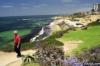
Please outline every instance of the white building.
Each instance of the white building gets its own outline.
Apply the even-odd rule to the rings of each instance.
[[[100,12],[100,4],[96,3],[98,4],[94,4],[93,7],[94,11],[99,12]]]

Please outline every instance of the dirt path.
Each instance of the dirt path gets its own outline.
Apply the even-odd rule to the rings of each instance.
[[[69,41],[63,42],[64,44],[63,48],[66,55],[66,53],[71,53],[73,49],[77,48],[79,44],[83,43],[83,41],[79,40],[78,41],[74,40],[75,41]]]
[[[11,65],[11,63],[17,62],[19,65],[16,64],[14,65],[11,66],[18,66],[21,64],[20,60],[21,62],[21,58],[17,58],[16,55],[16,53],[14,52],[4,52],[0,51],[0,66],[7,66]],[[32,54],[36,51],[30,50],[25,50],[27,51],[22,51],[22,55]]]
[[[12,62],[6,65],[7,66],[21,66],[22,62],[21,60],[17,60],[17,61]]]

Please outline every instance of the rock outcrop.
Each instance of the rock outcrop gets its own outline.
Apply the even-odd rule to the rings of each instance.
[[[87,25],[90,23],[97,21],[99,18],[100,20],[100,15],[87,15],[86,17],[80,18],[75,18],[73,19],[79,20],[82,24]]]
[[[61,19],[56,19],[52,22],[51,23],[50,25],[49,25],[52,31],[52,33],[56,31],[62,31],[67,30],[71,28],[81,27],[84,26],[83,24],[78,21],[72,21],[68,19],[64,18],[59,18]]]

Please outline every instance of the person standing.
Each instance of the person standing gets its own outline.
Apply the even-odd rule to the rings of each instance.
[[[17,57],[21,57],[20,46],[21,48],[21,38],[19,34],[18,36],[18,31],[14,31],[14,49],[17,54]]]

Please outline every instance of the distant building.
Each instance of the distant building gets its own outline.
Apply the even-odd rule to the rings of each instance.
[[[96,12],[100,12],[100,4],[96,3],[98,4],[94,4],[93,7],[94,11]]]

